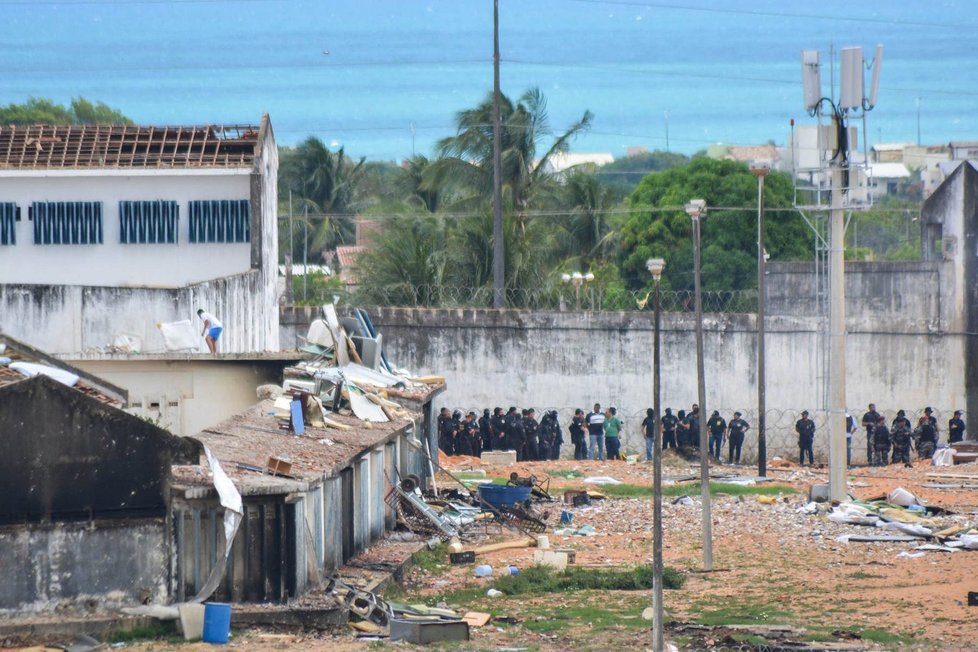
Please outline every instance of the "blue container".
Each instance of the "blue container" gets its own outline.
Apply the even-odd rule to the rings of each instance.
[[[224,603],[205,603],[202,641],[214,644],[227,644],[229,639],[230,630],[231,610],[230,604]]]
[[[532,487],[520,486],[513,486],[486,484],[481,484],[478,488],[480,499],[485,502],[497,507],[508,507],[527,500],[532,490]]]
[[[560,517],[560,525],[568,525],[572,522],[574,514],[568,511],[562,511]]]

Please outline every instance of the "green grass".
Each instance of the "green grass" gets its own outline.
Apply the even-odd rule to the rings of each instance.
[[[104,640],[110,643],[126,643],[151,640],[165,640],[169,642],[173,642],[177,641],[175,624],[171,622],[156,621],[150,624],[142,625],[129,629],[125,629],[108,632],[103,636]],[[182,636],[178,639],[182,642]]]
[[[650,627],[649,623],[641,618],[641,608],[623,609],[614,607],[606,608],[589,605],[569,606],[565,605],[558,608],[541,609],[536,612],[542,619],[525,620],[522,625],[525,629],[536,632],[550,634],[566,630],[574,626],[588,625],[590,632],[600,631],[622,627],[644,629]]]
[[[795,488],[782,485],[745,485],[710,482],[710,495],[723,494],[736,496],[743,495],[769,495],[794,494],[799,493]],[[602,485],[595,490],[611,498],[651,497],[654,489],[650,486],[627,484],[619,484],[617,485]],[[684,495],[695,496],[701,493],[701,483],[666,486],[662,488],[663,497],[678,497]]]
[[[696,618],[696,622],[711,626],[722,626],[738,624],[765,624],[773,622],[781,624],[792,615],[788,612],[781,610],[780,605],[749,603],[742,603],[735,606],[712,608],[704,608]]]
[[[561,572],[546,566],[533,566],[525,569],[516,575],[503,576],[495,581],[494,588],[509,596],[588,590],[651,590],[653,574],[651,565],[643,565],[623,570],[582,568],[572,566]],[[681,573],[672,568],[665,568],[663,575],[663,587],[671,589],[682,588],[685,580]]]
[[[568,479],[573,479],[580,478],[584,477],[584,474],[578,471],[574,470],[550,469],[545,471],[548,475],[560,477]]]
[[[412,560],[415,567],[426,572],[431,572],[443,569],[449,566],[448,559],[448,551],[447,544],[443,543],[432,549],[425,547],[420,550],[413,555]]]
[[[853,579],[859,580],[866,579],[875,579],[882,578],[885,576],[873,574],[860,571],[847,575],[848,578]]]

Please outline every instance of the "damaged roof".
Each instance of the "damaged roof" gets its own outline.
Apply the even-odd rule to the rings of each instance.
[[[269,128],[267,113],[259,125],[135,126],[92,125],[0,125],[0,169],[143,168],[174,168],[233,167],[249,166],[259,157],[262,139]]]
[[[270,476],[238,466],[245,465],[265,469],[270,457],[285,459],[292,463],[289,474],[294,480],[311,481],[320,479],[325,475],[334,475],[362,453],[405,432],[413,426],[411,419],[399,419],[385,423],[366,423],[354,417],[330,413],[328,419],[353,427],[349,430],[305,426],[305,433],[299,436],[279,428],[279,419],[273,416],[274,400],[268,399],[218,424],[196,434],[194,438],[209,448],[221,463],[222,467],[243,494],[264,492],[262,488],[289,486],[289,478]],[[209,480],[197,469],[192,467],[174,469],[176,483],[211,484]]]
[[[30,377],[8,366],[19,362],[40,365],[58,370],[77,377],[78,381],[71,387],[102,402],[117,407],[128,407],[129,398],[127,390],[60,360],[0,331],[0,358],[7,358],[11,361],[0,363],[0,387],[26,380]]]

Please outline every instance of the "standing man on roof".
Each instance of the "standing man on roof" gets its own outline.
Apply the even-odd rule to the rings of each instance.
[[[217,354],[217,343],[223,331],[223,324],[212,314],[201,308],[196,312],[203,322],[202,336],[205,336],[205,340],[211,354]]]

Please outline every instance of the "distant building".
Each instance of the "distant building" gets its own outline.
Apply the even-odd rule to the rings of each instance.
[[[576,166],[589,164],[599,167],[614,162],[614,156],[610,153],[574,153],[567,152],[555,154],[549,158],[544,166],[544,171],[551,173],[559,173],[564,172]]]
[[[722,160],[731,160],[745,163],[750,166],[758,166],[776,169],[780,162],[781,156],[776,145],[771,144],[755,145],[729,145],[720,143],[707,146],[707,157]]]
[[[875,200],[888,195],[896,195],[906,191],[912,175],[903,162],[874,162],[869,165],[869,190],[871,197]]]
[[[870,160],[875,163],[902,163],[904,160],[904,152],[911,145],[903,143],[880,143],[871,147],[870,154]]]
[[[978,141],[953,141],[949,143],[949,147],[951,154],[951,159],[956,161],[967,160],[974,160],[978,159]]]

